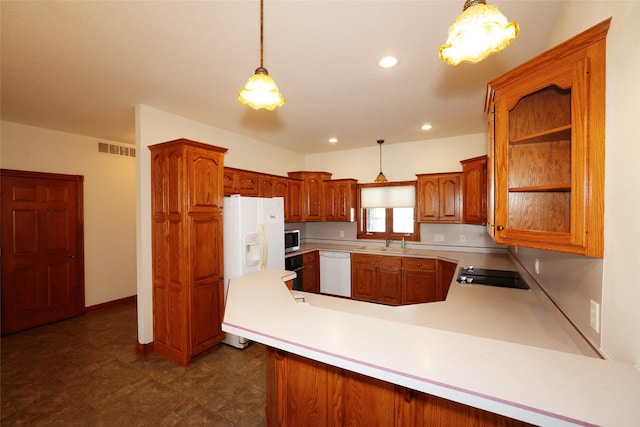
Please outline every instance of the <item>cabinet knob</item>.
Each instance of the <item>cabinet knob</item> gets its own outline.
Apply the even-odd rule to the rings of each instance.
[[[505,228],[501,225],[498,225],[497,228],[498,231],[503,231],[504,229]]]

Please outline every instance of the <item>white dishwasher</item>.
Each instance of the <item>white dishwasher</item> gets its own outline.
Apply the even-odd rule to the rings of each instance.
[[[350,252],[319,251],[320,265],[320,292],[323,294],[351,297],[351,275]]]

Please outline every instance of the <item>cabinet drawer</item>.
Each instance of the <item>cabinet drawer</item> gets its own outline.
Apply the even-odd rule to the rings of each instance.
[[[302,254],[303,264],[306,264],[314,262],[317,260],[318,252],[319,251],[311,251],[313,252],[309,252]]]
[[[432,259],[421,258],[403,257],[402,260],[402,268],[405,269],[428,270],[432,271],[436,269],[436,260]]]
[[[361,264],[371,266],[375,266],[393,268],[401,268],[402,264],[402,258],[395,256],[370,255],[366,254],[357,254],[353,253],[351,257],[353,264]]]

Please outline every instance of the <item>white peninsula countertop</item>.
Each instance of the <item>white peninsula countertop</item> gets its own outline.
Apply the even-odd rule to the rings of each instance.
[[[293,278],[295,273],[279,270],[265,270],[230,280],[222,329],[278,349],[413,389],[538,425],[640,426],[640,372],[632,366],[584,355],[584,346],[575,337],[548,300],[533,285],[531,291],[452,283],[446,301],[395,307],[288,290],[283,281]],[[427,256],[484,268],[515,269],[506,255],[475,253],[428,253],[421,251],[407,256]]]

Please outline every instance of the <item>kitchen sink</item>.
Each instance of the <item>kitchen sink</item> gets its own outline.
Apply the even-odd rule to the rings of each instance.
[[[456,279],[458,283],[473,285],[480,285],[501,287],[519,289],[529,290],[530,288],[517,271],[482,269],[477,269],[472,266],[466,267],[462,266]]]
[[[357,248],[358,250],[367,251],[378,252],[399,253],[404,253],[409,249],[405,248],[392,247],[376,246],[362,246]]]

